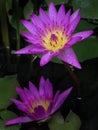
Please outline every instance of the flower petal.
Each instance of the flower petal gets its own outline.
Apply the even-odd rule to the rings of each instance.
[[[65,9],[64,4],[62,4],[59,9],[58,12],[58,17],[64,17],[66,12],[65,13]]]
[[[46,99],[51,100],[52,100],[53,94],[53,87],[50,81],[47,79],[45,83],[45,89]],[[48,90],[48,91],[47,92],[47,90]]]
[[[57,15],[57,24],[60,25],[61,25],[62,21],[64,20],[65,14],[65,8],[63,4],[60,6],[60,8]]]
[[[53,2],[51,2],[49,8],[49,16],[52,22],[56,22],[57,12]]]
[[[80,41],[81,41],[82,37],[80,36],[74,37],[72,36],[70,41],[65,45],[65,48],[68,47],[66,48],[70,47],[76,43]]]
[[[54,112],[52,112],[53,110],[54,104],[56,103],[59,98],[60,94],[60,91],[58,90],[55,95],[54,98],[50,104],[49,108],[48,106],[47,114],[50,115]]]
[[[69,26],[69,24],[71,11],[70,9],[66,14],[63,21],[65,28],[68,28]]]
[[[30,16],[32,17],[30,17],[34,25],[38,27],[42,32],[46,32],[44,31],[46,30],[44,25],[39,16],[38,16],[34,14],[32,15]]]
[[[53,94],[53,89],[52,85],[48,79],[46,81],[42,76],[40,81],[39,88],[39,93],[41,98],[45,100],[52,100]],[[48,91],[47,92],[47,90],[48,90]]]
[[[37,46],[42,46],[38,43],[41,43],[41,39],[38,34],[38,36],[36,36],[28,32],[22,32],[21,35],[22,35],[26,38],[26,42],[27,40],[28,42],[33,44]]]
[[[17,51],[13,52],[15,54],[39,54],[45,52],[45,49],[41,47],[30,45]]]
[[[42,75],[40,80],[39,87],[39,94],[41,98],[45,100],[45,82],[46,82],[44,78],[43,77]]]
[[[72,38],[79,37],[81,37],[81,40],[79,41],[83,40],[93,34],[93,31],[91,30],[87,30],[89,31],[85,31],[77,33],[72,35]]]
[[[65,62],[66,62],[71,65],[77,68],[81,69],[81,65],[80,65],[78,60],[72,48],[67,48],[67,49],[61,52],[58,56],[58,58]]]
[[[37,88],[33,83],[29,81],[29,83],[30,95],[32,99],[36,99],[39,100],[39,93]]]
[[[60,93],[60,91],[58,90],[55,95],[53,101],[52,105],[53,104],[54,105],[57,101],[59,97]]]
[[[76,17],[70,25],[68,30],[67,34],[71,34],[73,31],[74,33],[74,31],[76,28],[79,22],[81,17],[79,16],[77,17]]]
[[[34,120],[26,116],[23,117],[21,117],[10,120],[6,122],[5,121],[5,125],[11,125],[16,124],[25,123],[33,121]]]
[[[72,22],[78,17],[80,10],[81,9],[77,9],[71,16],[70,18],[70,22]]]
[[[11,98],[11,101],[17,105],[18,106],[22,106],[24,104],[22,102],[17,100],[18,99]]]
[[[25,101],[26,97],[25,93],[24,95],[24,89],[23,91],[21,87],[16,87],[16,90],[19,95],[19,97],[23,100],[21,101]]]
[[[41,19],[41,20],[45,25],[49,24],[47,25],[51,24],[50,18],[49,17],[45,12],[44,10],[40,8],[39,12],[40,10],[40,15],[39,15]]]
[[[12,98],[11,101],[16,104],[16,105],[18,109],[23,111],[26,112],[27,112],[27,108],[24,104],[23,102],[22,104],[22,102]]]
[[[43,66],[49,62],[53,57],[57,55],[57,53],[53,53],[49,51],[50,52],[45,53],[42,57],[40,61],[40,66]]]
[[[26,29],[27,27],[28,31],[35,35],[37,35],[39,33],[40,34],[36,27],[30,22],[25,20],[21,20],[22,23],[25,27]]]
[[[54,113],[58,108],[59,110],[59,108],[67,98],[70,93],[72,89],[72,87],[66,90],[61,94],[60,94],[58,99],[55,103],[52,109],[51,114]]]

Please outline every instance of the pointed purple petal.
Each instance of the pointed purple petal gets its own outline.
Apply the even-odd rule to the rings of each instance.
[[[45,25],[50,24],[51,24],[50,18],[49,17],[45,12],[44,10],[40,8],[39,12],[40,10],[40,15],[39,15],[41,19],[41,20]]]
[[[33,93],[29,90],[26,88],[24,88],[24,92],[26,96],[26,98],[24,103],[27,108],[28,109],[32,107],[32,103],[38,101],[39,101],[39,94],[38,94],[34,91]]]
[[[40,34],[36,27],[30,22],[25,20],[21,20],[22,24],[26,27],[25,28],[29,29],[27,30],[29,31],[33,34],[35,35]]]
[[[15,103],[18,109],[23,111],[26,112],[27,112],[27,107],[24,105],[25,104],[15,99],[11,99],[12,102]]]
[[[32,17],[30,17],[34,25],[38,27],[42,32],[45,32],[45,27],[39,16],[38,16],[34,14],[32,15],[30,16]]]
[[[53,105],[56,103],[59,97],[60,93],[60,91],[58,90],[55,95],[53,101]]]
[[[17,51],[13,52],[15,54],[39,54],[45,52],[45,49],[44,48],[32,45],[30,45]]]
[[[20,106],[24,105],[22,102],[17,100],[18,99],[11,98],[11,101],[17,105],[15,106]]]
[[[53,89],[52,85],[48,79],[46,81],[42,76],[41,78],[39,86],[39,89],[40,97],[45,100],[50,100],[48,101],[52,100],[53,94]],[[47,90],[48,90],[48,91],[47,92]]]
[[[57,14],[57,24],[61,25],[61,24],[65,17],[65,8],[63,4],[60,6],[60,8]]]
[[[33,121],[33,119],[29,119],[31,118],[24,116],[26,117],[21,117],[10,120],[6,122],[5,123],[6,127],[8,125],[18,124],[21,123],[25,123]]]
[[[53,87],[50,81],[47,79],[45,85],[45,89],[46,99],[48,100],[52,100],[53,94]],[[48,91],[47,92],[47,90],[48,90]]]
[[[24,95],[24,89],[23,91],[21,87],[16,87],[16,90],[19,95],[19,97],[23,100],[21,101],[25,101],[26,97],[25,93]]]
[[[32,39],[33,37],[33,35],[29,32],[22,32],[21,35],[22,35],[28,39]]]
[[[31,94],[31,91],[27,88],[24,87],[24,94],[25,94],[28,99]]]
[[[38,43],[41,43],[41,39],[38,34],[37,36],[36,36],[32,34],[29,32],[22,32],[21,35],[22,35],[27,39],[25,40],[30,42],[28,43],[31,43],[37,46],[42,46]]]
[[[67,34],[71,34],[73,31],[74,33],[74,31],[76,28],[79,22],[81,17],[79,15],[78,17],[74,19],[74,21],[70,24]]]
[[[39,100],[39,94],[38,90],[35,85],[31,82],[29,80],[29,85],[30,93],[32,94],[30,94],[32,98],[32,99],[36,99]]]
[[[56,22],[57,12],[53,2],[51,2],[49,8],[49,16],[51,20],[51,21]]]
[[[48,108],[47,113],[48,114],[52,114],[54,112],[52,112],[54,107],[54,103],[55,105],[57,101],[58,100],[60,95],[60,91],[58,90],[55,95],[53,100]]]
[[[65,28],[68,26],[69,26],[70,17],[71,11],[70,9],[66,14],[63,21]]]
[[[75,37],[72,36],[70,41],[65,45],[65,49],[66,47],[70,47],[76,43],[80,41],[81,41],[82,37],[79,36]]]
[[[43,66],[47,64],[53,57],[57,55],[57,53],[53,53],[49,51],[50,52],[45,53],[42,57],[40,61],[40,66]]]
[[[51,113],[53,107],[53,103],[51,102],[46,112],[48,117],[49,115],[50,117]]]
[[[78,9],[71,15],[70,22],[72,22],[78,17],[80,10],[81,9]]]
[[[46,82],[43,76],[42,75],[40,80],[39,87],[39,92],[40,96],[44,101],[46,97],[45,96],[45,82]]]
[[[81,40],[83,40],[88,37],[92,35],[93,33],[93,31],[91,30],[87,30],[89,31],[85,31],[77,33],[72,35],[72,38],[79,37],[81,37]]]
[[[55,112],[56,110],[60,108],[60,107],[67,98],[70,93],[72,89],[72,87],[66,90],[61,94],[60,94],[58,99],[55,103],[52,109],[51,114]]]
[[[71,65],[77,68],[81,69],[81,66],[72,48],[67,48],[66,50],[61,52],[58,56],[58,58],[65,62],[66,62]]]

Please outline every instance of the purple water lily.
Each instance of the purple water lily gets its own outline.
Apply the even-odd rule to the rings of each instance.
[[[70,93],[72,89],[72,88],[67,89],[67,90],[60,94],[60,91],[58,90],[55,95],[53,99],[53,89],[52,85],[48,79],[45,80],[42,76],[39,84],[39,92],[37,89],[34,85],[33,83],[29,82],[29,89],[25,88],[23,89],[19,87],[16,88],[17,92],[19,95],[22,101],[19,101],[15,99],[11,99],[13,103],[15,103],[19,110],[22,110],[25,114],[24,116],[10,120],[5,123],[5,125],[10,125],[20,123],[24,123],[34,121],[44,121],[48,118],[56,111],[57,111],[68,96]]]
[[[92,30],[86,31],[81,32],[73,34],[74,31],[76,27],[80,20],[79,8],[78,10],[76,10],[71,16],[71,11],[70,9],[67,13],[65,10],[64,5],[63,6],[62,4],[57,13],[55,6],[52,2],[50,4],[48,13],[47,13],[42,9],[39,10],[39,16],[38,16],[34,14],[30,17],[31,21],[22,20],[22,24],[27,28],[28,32],[22,32],[22,34],[26,39],[27,43],[28,42],[32,44],[28,46],[15,52],[15,54],[42,54],[42,56],[40,62],[40,66],[42,66],[46,64],[55,56],[56,56],[61,60],[70,64],[74,66],[74,67],[81,68],[81,66],[71,46],[80,41],[90,36],[93,32]]]

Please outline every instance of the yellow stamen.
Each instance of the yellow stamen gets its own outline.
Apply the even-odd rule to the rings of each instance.
[[[30,114],[31,113],[34,113],[34,109],[38,107],[38,106],[42,106],[45,110],[46,112],[50,104],[50,102],[46,100],[46,101],[41,100],[40,102],[36,102],[32,103],[32,105],[29,109]]]
[[[55,29],[55,30],[52,31],[52,32],[48,30],[48,33],[44,36],[42,37],[43,41],[43,45],[46,49],[54,52],[58,51],[58,50],[63,48],[69,40],[70,38],[70,37],[65,35],[65,31],[63,34],[63,31]]]

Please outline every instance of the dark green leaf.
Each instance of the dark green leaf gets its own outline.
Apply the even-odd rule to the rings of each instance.
[[[56,113],[53,117],[52,115],[52,118],[48,124],[50,129],[51,130],[61,130],[59,129],[64,130],[64,120],[61,114],[60,113]]]
[[[80,21],[75,31],[76,32],[82,31],[95,29],[97,26],[96,24],[93,24],[89,22],[86,20],[80,20]]]
[[[46,0],[46,3],[49,5],[50,2],[54,2],[55,5],[59,5],[63,3],[67,3],[69,1],[67,0],[51,0],[53,1],[49,0]]]
[[[7,106],[11,104],[10,98],[15,98],[17,94],[16,91],[16,85],[18,85],[18,83],[16,79],[16,76],[7,76],[9,77],[0,78],[0,109],[5,109],[3,108],[9,107]]]
[[[56,57],[55,56],[52,60],[52,62],[60,64],[59,63],[63,64],[62,63],[62,61],[60,60]]]
[[[80,130],[81,122],[79,116],[74,113],[71,111],[70,112],[65,120],[64,127],[65,125],[65,129],[63,130]]]
[[[98,0],[72,0],[72,4],[74,11],[79,8],[81,9],[81,11],[82,17],[87,18],[94,19],[98,19]]]
[[[68,115],[64,123],[64,120],[61,114],[59,113],[55,114],[52,118],[49,123],[50,130],[61,130],[59,129],[64,130],[79,130],[81,125],[81,122],[79,118],[76,114],[71,111]]]
[[[0,115],[2,119],[1,121],[0,119],[0,130],[19,130],[21,126],[22,125],[17,125],[9,126],[5,126],[4,123],[8,120],[15,118],[17,118],[17,115],[14,113],[10,111],[4,110],[6,111],[2,111],[0,114]]]
[[[12,0],[6,0],[6,10],[8,14],[11,8],[12,10]]]
[[[92,36],[92,37],[89,38],[85,40],[80,42],[80,43],[74,45],[73,48],[74,49],[79,60],[80,62],[81,60],[81,62],[86,60],[89,59],[95,58],[98,57],[98,38]]]
[[[33,13],[33,4],[31,0],[29,0],[25,7],[24,8],[24,15],[25,19],[29,19],[31,14]]]
[[[6,110],[0,112],[0,117],[4,120],[2,121],[6,121],[17,117],[18,116],[14,113],[10,111]]]

